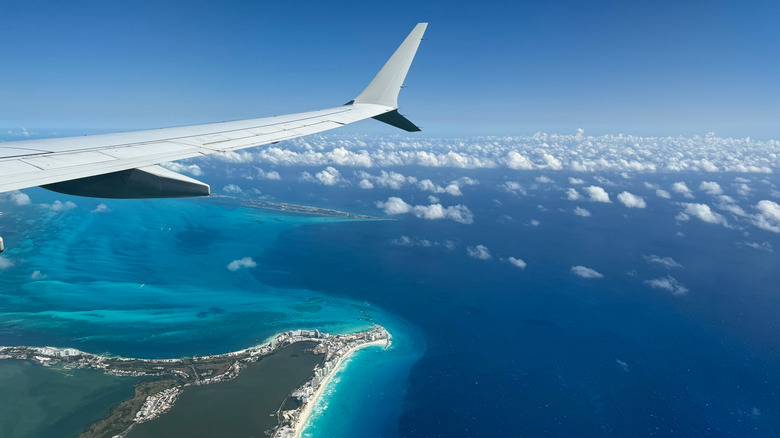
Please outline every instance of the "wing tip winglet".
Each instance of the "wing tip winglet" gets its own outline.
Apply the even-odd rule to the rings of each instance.
[[[404,81],[427,27],[428,23],[423,22],[417,24],[375,77],[359,96],[354,99],[354,104],[374,104],[386,106],[394,109],[398,109],[397,98]]]

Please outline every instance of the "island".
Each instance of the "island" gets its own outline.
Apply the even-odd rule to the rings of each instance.
[[[332,217],[363,220],[387,221],[392,219],[352,213],[336,210],[317,207],[294,204],[261,200],[245,199],[232,196],[216,194],[211,194],[208,198],[213,200],[238,201],[242,206],[261,209],[277,211],[295,214],[299,214],[315,216]]]
[[[322,333],[317,330],[294,330],[278,334],[263,344],[242,350],[222,354],[172,359],[151,359],[116,357],[86,353],[72,348],[34,347],[20,346],[0,347],[0,359],[16,359],[31,360],[45,366],[55,366],[67,369],[82,368],[98,370],[109,375],[145,377],[136,385],[134,397],[116,406],[108,417],[92,425],[81,437],[126,436],[136,425],[156,419],[170,410],[187,387],[220,383],[236,378],[247,365],[293,344],[307,343],[315,354],[322,355],[322,361],[314,368],[312,376],[300,387],[294,390],[288,397],[297,400],[298,407],[287,409],[289,403],[283,403],[276,412],[277,424],[274,428],[265,432],[270,436],[289,438],[298,437],[306,423],[313,406],[344,359],[360,348],[375,345],[389,347],[392,335],[383,327],[376,324],[371,330],[348,334],[332,334]]]

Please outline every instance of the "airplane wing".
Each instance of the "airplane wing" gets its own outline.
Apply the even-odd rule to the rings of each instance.
[[[202,196],[210,194],[209,185],[160,167],[159,163],[264,145],[333,129],[368,118],[373,118],[408,131],[420,131],[415,125],[398,113],[397,97],[428,23],[419,23],[412,31],[364,91],[356,98],[345,105],[323,110],[273,117],[190,126],[90,136],[34,140],[0,143],[0,193],[37,186],[72,195],[108,198],[152,198]]]

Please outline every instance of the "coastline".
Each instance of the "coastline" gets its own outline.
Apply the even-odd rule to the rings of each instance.
[[[373,346],[383,346],[386,350],[391,344],[391,338],[369,342],[352,347],[343,355],[339,358],[332,371],[325,376],[319,383],[319,387],[312,396],[309,402],[303,405],[297,419],[292,425],[293,433],[292,438],[300,438],[303,431],[313,411],[313,407],[321,398],[333,377],[340,368],[345,360],[362,348]]]
[[[71,348],[41,347],[0,347],[0,359],[17,359],[30,360],[46,367],[56,366],[65,369],[92,369],[109,375],[122,376],[153,376],[157,379],[136,386],[136,396],[115,408],[109,417],[94,424],[80,436],[87,437],[102,435],[108,430],[112,430],[111,436],[123,437],[132,430],[135,425],[152,420],[169,411],[186,387],[205,385],[232,380],[240,374],[246,364],[254,362],[286,346],[303,341],[313,341],[317,343],[312,352],[325,354],[325,360],[314,369],[314,375],[300,387],[293,390],[288,397],[298,398],[302,403],[298,408],[283,412],[281,405],[277,412],[277,425],[266,433],[278,438],[299,437],[311,414],[314,403],[321,398],[325,388],[345,359],[359,349],[368,346],[390,346],[392,336],[383,326],[375,325],[373,329],[356,333],[331,335],[314,330],[296,330],[280,333],[259,345],[222,354],[171,359],[146,359],[95,355]]]

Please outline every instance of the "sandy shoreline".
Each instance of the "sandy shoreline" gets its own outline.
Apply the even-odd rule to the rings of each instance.
[[[301,413],[293,424],[295,438],[300,438],[304,428],[308,420],[311,415],[314,404],[318,402],[322,396],[326,387],[327,387],[333,377],[342,365],[343,361],[360,349],[371,346],[383,346],[387,348],[390,345],[391,339],[384,339],[358,345],[348,350],[338,361],[334,367],[332,372],[327,375],[320,383],[320,385],[314,394],[310,402],[303,406]]]

